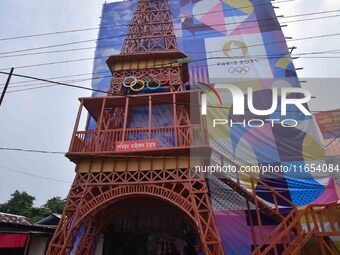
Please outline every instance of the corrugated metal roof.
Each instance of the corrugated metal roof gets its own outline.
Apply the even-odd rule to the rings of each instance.
[[[31,225],[31,224],[27,218],[23,216],[11,214],[5,213],[0,212],[0,222],[3,223],[21,224],[22,225]]]

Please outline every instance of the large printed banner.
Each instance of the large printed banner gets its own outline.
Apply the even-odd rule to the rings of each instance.
[[[240,35],[209,38],[205,39],[206,56],[210,83],[229,82],[233,81],[246,80],[270,79],[274,78],[271,69],[270,64],[266,57],[266,51],[261,34],[257,33],[253,35],[244,35],[240,41]],[[254,47],[248,47],[248,45],[252,46]]]
[[[303,169],[306,164],[323,164],[325,157],[312,117],[301,114],[297,108],[290,107],[285,118],[297,120],[299,125],[292,128],[266,123],[261,127],[241,126],[230,127],[226,125],[217,129],[212,126],[213,119],[219,118],[233,119],[233,101],[229,91],[222,86],[233,85],[242,90],[246,100],[248,88],[253,88],[253,99],[258,109],[269,109],[272,103],[272,88],[301,87],[284,38],[270,0],[169,0],[174,21],[174,27],[179,48],[192,59],[189,66],[191,88],[203,88],[208,98],[207,119],[210,145],[214,149],[243,165],[266,165],[281,166],[294,165]],[[245,200],[227,187],[217,178],[212,177],[209,181],[212,202],[226,254],[238,255],[249,254],[251,249],[251,242],[248,228],[230,228],[230,224],[237,226],[246,225]],[[110,73],[104,60],[111,54],[119,54],[136,4],[136,0],[104,4],[101,25],[93,70],[95,78],[91,86],[96,89],[107,90],[110,83]],[[317,173],[303,172],[298,175],[287,173],[278,173],[270,179],[257,176],[298,205],[302,206],[312,203],[328,202],[337,199],[335,182],[328,175]],[[261,116],[260,120],[271,119],[283,120],[280,102],[275,112],[267,116]],[[272,198],[268,192],[263,192],[260,187],[257,194],[270,203]],[[254,117],[247,108],[242,119],[249,120]],[[221,99],[222,106],[212,90],[202,87],[202,83],[216,91]],[[230,242],[229,237],[239,236],[237,246]],[[268,222],[268,231],[272,228]],[[98,92],[92,96],[99,96]],[[246,188],[247,182],[243,181]]]
[[[232,112],[233,102],[229,90],[222,87],[226,85],[233,85],[243,90],[246,102],[248,88],[252,88],[254,105],[259,109],[269,109],[272,103],[272,88],[300,87],[298,79],[281,29],[269,0],[225,0],[221,1],[203,0],[199,1],[191,0],[183,1],[181,5],[183,36],[181,40],[184,52],[191,56],[192,62],[190,66],[191,84],[205,83],[213,86],[221,98],[223,105],[219,107],[218,101],[213,93],[208,93],[208,104],[215,107],[208,108],[207,119],[211,146],[218,151],[230,156],[240,164],[249,165],[269,164],[274,165],[294,165],[303,168],[305,164],[313,163],[318,164],[322,163],[324,159],[324,153],[311,117],[301,114],[298,109],[293,107],[289,109],[284,119],[281,113],[281,107],[280,102],[274,114],[263,116],[256,116],[257,120],[276,119],[281,121],[285,119],[295,119],[299,124],[293,128],[286,128],[281,125],[273,125],[267,122],[261,127],[256,127],[237,125],[231,127],[227,125],[217,128],[212,126],[213,120],[222,118],[247,121],[255,118],[247,107],[244,116],[234,116]],[[277,188],[286,196],[298,205],[306,205],[320,199],[326,192],[331,179],[326,175],[315,174],[306,172],[295,175],[280,173],[274,176],[276,181],[271,181],[270,185]],[[221,202],[216,203],[216,208],[226,209]],[[266,199],[266,194],[259,191],[259,195]]]

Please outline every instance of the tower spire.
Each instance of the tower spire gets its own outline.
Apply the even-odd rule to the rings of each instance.
[[[121,54],[147,53],[157,51],[166,51],[177,50],[176,37],[173,28],[173,24],[170,11],[168,0],[139,0],[133,17],[130,24],[127,37],[125,39]]]

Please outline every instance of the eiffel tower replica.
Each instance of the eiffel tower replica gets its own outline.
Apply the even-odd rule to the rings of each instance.
[[[76,164],[76,175],[70,190],[63,214],[47,251],[47,255],[94,255],[100,236],[116,218],[129,214],[129,210],[138,204],[140,208],[147,207],[149,211],[161,204],[170,210],[174,210],[193,227],[202,252],[206,255],[219,255],[224,254],[214,219],[207,184],[204,175],[194,172],[191,154],[197,155],[195,163],[202,165],[209,161],[211,151],[208,142],[205,121],[200,114],[200,92],[185,90],[185,84],[189,82],[188,65],[185,60],[187,56],[178,50],[168,0],[139,0],[120,54],[111,56],[107,60],[107,64],[112,74],[112,80],[106,96],[100,97],[80,98],[80,107],[76,121],[69,151],[66,156]],[[82,114],[89,117],[84,131],[78,130]]]

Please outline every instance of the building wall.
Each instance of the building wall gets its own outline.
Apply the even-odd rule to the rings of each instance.
[[[44,255],[46,251],[49,242],[49,238],[47,237],[33,237],[35,236],[31,237],[30,242],[28,255]]]

